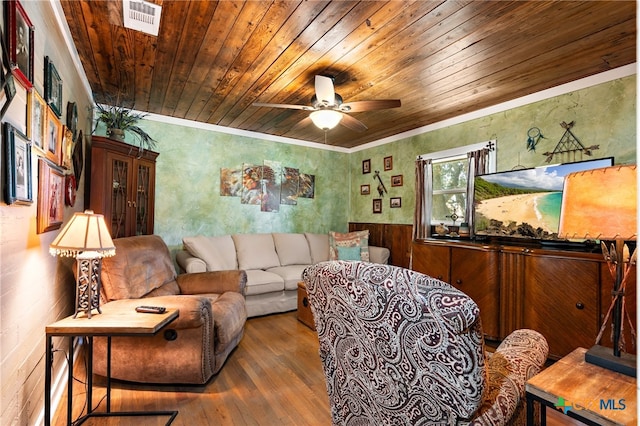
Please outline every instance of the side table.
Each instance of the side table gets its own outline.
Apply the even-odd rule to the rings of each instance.
[[[297,310],[297,317],[299,321],[306,325],[313,330],[315,330],[315,324],[313,316],[307,294],[305,284],[304,282],[298,282],[298,286],[297,295],[298,299]]]
[[[586,348],[577,348],[571,353],[526,382],[527,425],[533,425],[534,402],[541,403],[541,425],[546,425],[546,407],[550,407],[559,411],[588,425],[637,425],[636,378],[631,377],[605,369],[595,365],[585,362]]]
[[[175,309],[169,309],[162,314],[139,313],[135,311],[135,306],[130,303],[119,303],[124,301],[115,301],[100,306],[102,313],[88,317],[79,314],[75,319],[73,315],[46,326],[45,417],[45,425],[49,426],[51,421],[51,382],[53,358],[52,347],[52,336],[70,336],[69,343],[67,397],[67,425],[72,425],[73,369],[73,338],[80,336],[87,337],[88,362],[87,369],[87,414],[74,424],[81,424],[90,417],[131,416],[154,415],[170,416],[167,426],[177,417],[178,411],[132,412],[111,412],[110,402],[111,392],[111,338],[115,336],[153,336],[179,316],[179,311]],[[93,377],[93,336],[107,336],[107,374],[106,397],[106,412],[94,412],[92,397]]]

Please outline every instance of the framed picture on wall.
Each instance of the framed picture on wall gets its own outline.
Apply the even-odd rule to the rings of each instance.
[[[370,193],[370,185],[368,184],[364,184],[360,186],[360,191],[361,195],[369,195]]]
[[[51,163],[47,159],[39,158],[38,193],[37,226],[37,232],[38,234],[61,228],[63,221],[65,178],[62,169]]]
[[[62,125],[59,119],[49,106],[47,110],[45,144],[45,157],[57,165],[60,165],[62,161]]]
[[[374,199],[373,202],[373,213],[375,214],[382,213],[382,199]]]
[[[31,152],[31,144],[25,135],[22,134],[9,123],[5,123],[3,129],[4,149],[5,193],[5,200],[6,204],[20,204],[29,205],[33,203],[32,187]]]
[[[62,80],[53,63],[48,57],[45,57],[45,99],[58,118],[62,113]]]
[[[20,2],[16,0],[9,0],[4,2],[5,8],[5,25],[7,40],[7,44],[9,55],[9,60],[14,74],[19,81],[25,88],[29,89],[33,86],[34,66],[34,27],[26,13]]]
[[[391,198],[390,199],[390,208],[401,208],[401,197],[393,197]]]
[[[384,165],[384,171],[387,171],[392,170],[393,166],[393,157],[391,156],[389,156],[384,158],[384,162],[383,167]]]
[[[396,175],[391,177],[391,185],[392,187],[396,187],[403,186],[403,175]]]
[[[47,106],[44,100],[36,90],[32,89],[28,94],[27,101],[27,137],[31,139],[34,147],[44,152],[44,143],[47,125],[46,119],[47,113]]]
[[[362,173],[365,174],[370,173],[371,171],[371,163],[370,159],[366,159],[368,160],[363,160],[362,165]]]

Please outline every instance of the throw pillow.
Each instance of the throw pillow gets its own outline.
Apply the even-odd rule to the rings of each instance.
[[[360,249],[361,260],[364,261],[369,262],[369,250],[368,245],[369,233],[368,229],[363,231],[358,231],[347,233],[338,233],[333,231],[329,232],[330,260],[337,260],[339,259],[337,247],[359,247]]]
[[[337,246],[338,256],[338,260],[352,261],[353,260],[361,260],[361,248],[357,246],[355,247],[343,247]]]

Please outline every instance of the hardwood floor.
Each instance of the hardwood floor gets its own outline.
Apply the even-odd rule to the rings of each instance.
[[[180,426],[211,425],[330,425],[331,421],[323,373],[318,353],[318,343],[316,333],[298,321],[295,312],[252,318],[247,321],[244,338],[218,374],[205,386],[171,386],[143,385],[114,381],[112,385],[111,411],[164,410],[178,410],[179,414],[172,424]],[[164,425],[169,417],[90,418],[82,424],[89,426],[120,425]],[[73,420],[80,416],[85,404],[86,392],[83,385],[78,382],[74,383]],[[548,426],[581,424],[548,409]],[[66,397],[62,398],[51,425],[57,426],[66,424]],[[106,395],[105,381],[97,375],[94,381],[94,404]],[[83,362],[77,362],[74,371],[76,379],[84,382],[85,372]],[[106,402],[102,400],[96,412],[105,412]]]

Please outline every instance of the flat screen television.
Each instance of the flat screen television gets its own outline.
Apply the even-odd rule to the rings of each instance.
[[[613,166],[613,156],[599,159],[507,171],[477,176],[474,180],[474,216],[473,227],[475,238],[481,240],[492,239],[513,238],[533,240],[544,242],[555,242],[567,241],[558,238],[558,233],[564,176],[573,172]]]

